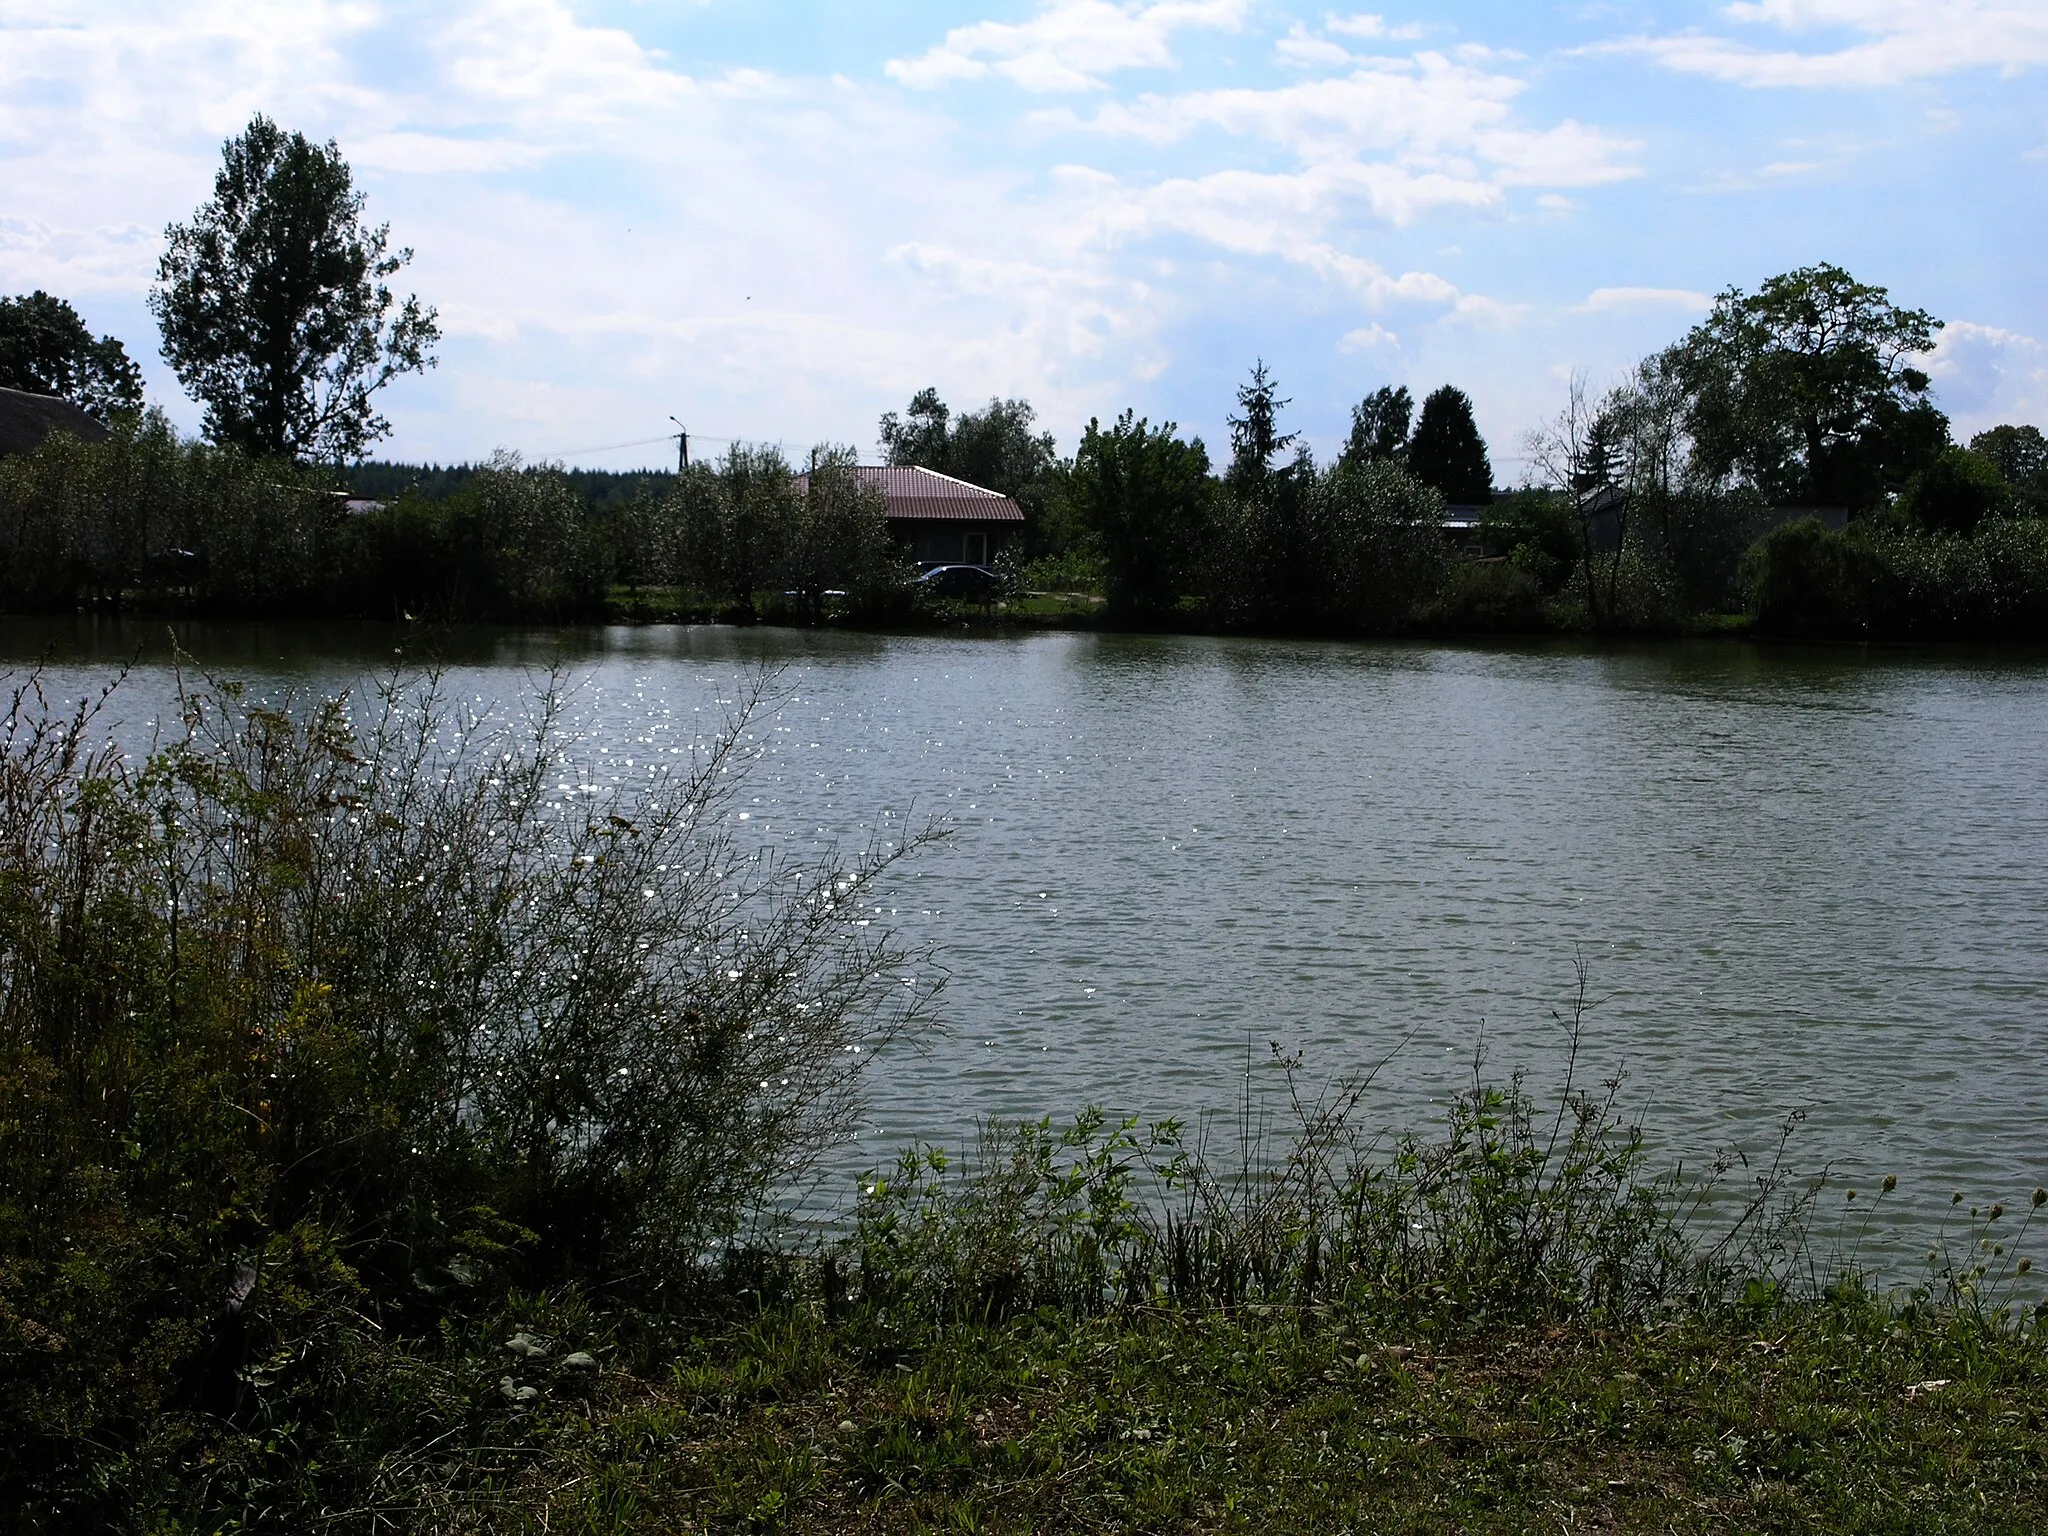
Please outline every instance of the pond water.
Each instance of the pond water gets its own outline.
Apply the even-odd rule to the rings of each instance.
[[[1792,1152],[1802,1168],[1838,1162],[1852,1184],[1898,1173],[1908,1210],[1944,1206],[1949,1191],[2011,1203],[2048,1178],[2048,657],[2040,653],[1766,648],[1731,642],[1465,647],[1058,634],[992,639],[653,628],[466,632],[433,642],[460,695],[519,709],[555,661],[580,683],[568,711],[585,752],[623,778],[700,737],[750,670],[776,665],[786,690],[743,802],[750,833],[806,847],[935,814],[957,829],[889,888],[895,922],[948,972],[942,1034],[880,1066],[862,1144],[842,1156],[845,1177],[913,1136],[959,1143],[980,1114],[1066,1116],[1088,1103],[1151,1116],[1230,1109],[1248,1058],[1276,1041],[1324,1078],[1385,1062],[1366,1113],[1388,1127],[1425,1126],[1483,1049],[1490,1070],[1554,1082],[1580,962],[1592,993],[1584,1058],[1596,1077],[1623,1068],[1662,1161],[1769,1143],[1789,1110],[1809,1110]],[[263,686],[339,687],[430,649],[419,637],[373,627],[183,627],[183,647],[212,671]],[[0,620],[0,667],[46,658],[48,687],[75,696],[140,655],[117,712],[138,740],[171,684],[161,626]]]

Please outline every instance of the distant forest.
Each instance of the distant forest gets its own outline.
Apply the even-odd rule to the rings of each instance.
[[[429,502],[444,501],[492,465],[485,463],[415,465],[370,459],[343,471],[344,486],[351,497],[389,502],[409,493]],[[642,496],[658,500],[666,495],[677,479],[674,471],[566,469],[559,473],[578,498],[594,508],[628,502]]]

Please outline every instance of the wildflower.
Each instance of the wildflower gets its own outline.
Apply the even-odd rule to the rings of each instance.
[[[1883,1192],[1887,1194],[1895,1192],[1898,1181],[1896,1174],[1888,1174],[1884,1179],[1882,1185]]]
[[[2031,1259],[2022,1257],[2018,1262],[2016,1266],[2016,1273],[2023,1275],[2028,1273],[2032,1267],[2032,1263]]]
[[[2048,1203],[2048,1188],[2037,1187],[2033,1193],[2031,1199],[2032,1208],[2037,1209]]]
[[[1999,1219],[2005,1211],[2002,1203],[1995,1203],[1989,1208],[1988,1220],[1995,1221]]]

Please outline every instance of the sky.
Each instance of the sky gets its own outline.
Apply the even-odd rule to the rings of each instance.
[[[2001,421],[2048,423],[2048,0],[1442,0],[1359,11],[1271,0],[592,0],[289,0],[0,0],[0,291],[59,293],[144,363],[150,396],[195,431],[202,415],[160,360],[147,300],[164,233],[208,198],[222,143],[258,112],[343,150],[375,220],[417,253],[400,281],[440,312],[439,367],[378,397],[394,428],[378,456],[448,463],[494,452],[610,469],[669,462],[672,415],[705,455],[736,439],[875,450],[876,418],[930,384],[957,408],[1022,396],[1062,445],[1127,408],[1223,444],[1234,390],[1262,359],[1292,402],[1284,419],[1325,457],[1342,441],[1352,404],[1382,383],[1469,393],[1503,484],[1520,477],[1524,436],[1560,410],[1574,369],[1599,386],[1686,331],[1720,291],[1826,260],[1947,321],[1931,371],[1959,438]]]

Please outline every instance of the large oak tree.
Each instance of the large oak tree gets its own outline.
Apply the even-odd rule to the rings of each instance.
[[[1883,288],[1858,282],[1839,266],[1821,264],[1772,277],[1753,294],[1732,287],[1719,295],[1709,316],[1664,357],[1663,363],[1691,397],[1686,421],[1697,466],[1709,480],[1745,482],[1773,501],[1795,505],[1839,505],[1858,510],[1873,505],[1931,460],[1947,442],[1947,421],[1928,400],[1929,376],[1915,361],[1931,351],[1941,323],[1925,311],[1898,308]]]

